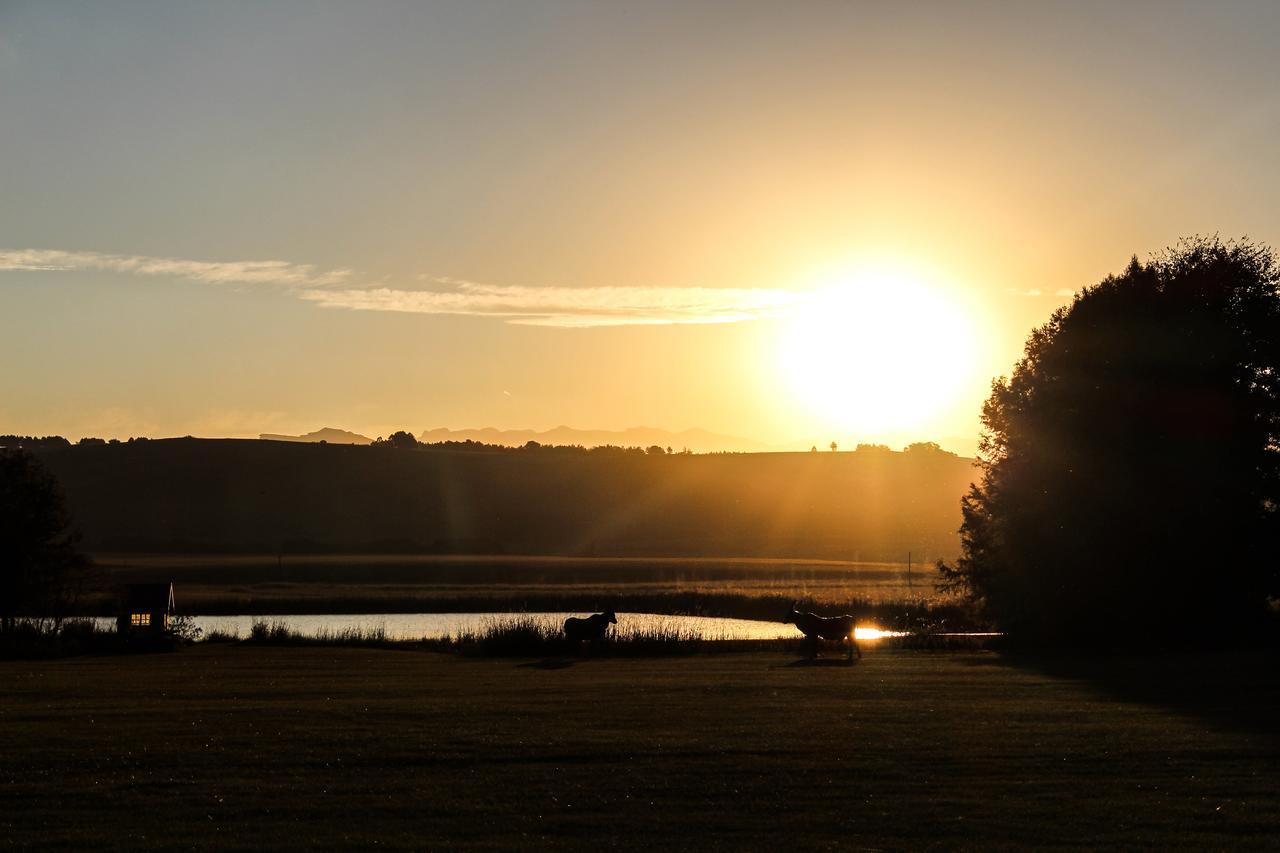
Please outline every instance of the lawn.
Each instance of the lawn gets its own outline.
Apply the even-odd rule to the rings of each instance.
[[[1016,659],[995,654],[873,650],[857,665],[799,665],[782,653],[704,655],[681,658],[522,661],[379,649],[260,647],[244,644],[199,646],[171,654],[0,663],[0,835],[10,844],[52,847],[400,847],[618,846],[627,848],[822,849],[1108,845],[1205,848],[1269,847],[1280,837],[1280,743],[1274,721],[1280,689],[1274,654],[1130,658],[1093,664],[1071,659]]]

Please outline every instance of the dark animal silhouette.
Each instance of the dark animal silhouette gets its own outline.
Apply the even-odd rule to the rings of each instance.
[[[812,613],[798,612],[793,604],[787,621],[797,627],[806,637],[811,644],[811,657],[817,658],[820,639],[848,644],[848,659],[852,661],[855,650],[860,660],[863,655],[854,637],[856,625],[856,617],[847,614],[833,617],[823,617]]]
[[[572,617],[565,620],[563,628],[565,636],[569,641],[579,643],[588,641],[595,642],[603,639],[610,624],[616,624],[617,620],[614,611],[610,610],[584,618]]]

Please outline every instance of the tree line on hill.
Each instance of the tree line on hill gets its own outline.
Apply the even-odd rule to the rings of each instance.
[[[0,435],[0,449],[23,449],[31,451],[67,448],[73,445],[71,441],[59,435],[44,436]],[[107,439],[92,437],[83,437],[73,444],[80,446],[95,446],[109,444],[131,443],[137,441],[148,441],[146,437],[132,437],[123,442],[117,438]]]
[[[405,429],[391,433],[387,438],[379,437],[371,441],[370,447],[413,450],[420,449],[441,449],[467,451],[582,453],[617,454],[639,454],[652,456],[671,455],[693,455],[693,451],[683,447],[678,451],[669,446],[651,445],[646,447],[605,444],[588,447],[580,444],[544,444],[532,439],[521,445],[504,445],[481,442],[470,439],[458,441],[422,442]],[[940,454],[955,458],[957,454],[945,450],[935,442],[915,442],[904,446],[902,453],[919,455],[928,454]],[[859,443],[853,452],[863,454],[889,454],[896,453],[887,444]],[[838,450],[837,442],[831,442],[830,449],[834,452]],[[738,451],[717,451],[718,454],[739,453]],[[815,444],[811,449],[811,453],[819,452]]]
[[[529,452],[623,454],[656,456],[667,455],[694,455],[688,448],[674,449],[670,446],[652,445],[646,447],[605,444],[587,447],[583,445],[544,444],[534,440],[515,446],[482,442],[470,439],[423,442],[405,429],[374,439],[367,447],[416,450],[423,449],[488,452]],[[74,446],[94,446],[127,444],[152,440],[147,437],[131,437],[125,440],[84,437],[74,443],[60,435],[42,436],[0,435],[0,449],[9,448],[32,450],[64,449]],[[903,447],[902,454],[941,454],[957,458],[955,453],[945,450],[935,442],[914,442]],[[863,454],[892,454],[898,452],[884,444],[858,443],[853,452]],[[833,441],[829,447],[833,452],[838,450],[838,445]],[[328,441],[320,440],[315,444],[328,445]],[[721,454],[740,452],[736,451],[716,451]],[[810,452],[819,452],[815,444]]]
[[[957,553],[958,501],[973,478],[970,460],[922,447],[906,452],[711,454],[652,453],[646,450],[444,445],[408,449],[245,440],[162,439],[130,444],[46,449],[37,454],[62,483],[88,546],[95,550],[182,550],[275,553],[286,545],[289,550],[631,555],[779,556],[903,560],[908,551],[943,556]]]

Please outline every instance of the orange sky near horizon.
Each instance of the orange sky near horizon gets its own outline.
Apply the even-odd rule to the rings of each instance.
[[[0,402],[0,434],[248,436],[338,427],[372,435],[437,427],[703,428],[783,447],[927,440],[970,454],[992,377],[1009,373],[1029,332],[1081,287],[1194,233],[1280,241],[1278,6],[1257,2],[1215,7],[1161,3],[1063,5],[814,3],[791,5],[745,2],[354,5],[283,2],[259,9],[141,3],[72,7],[16,3],[0,7],[0,150],[6,161],[0,224]]]

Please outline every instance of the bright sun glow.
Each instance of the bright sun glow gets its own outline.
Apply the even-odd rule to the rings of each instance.
[[[887,631],[876,628],[868,627],[856,627],[854,635],[855,640],[869,641],[873,641],[885,638],[891,638],[907,636],[907,632]]]
[[[869,439],[928,427],[931,418],[946,408],[974,377],[977,358],[974,325],[969,312],[948,298],[943,288],[925,283],[924,277],[893,269],[875,268],[828,277],[794,313],[780,345],[780,368],[799,402],[828,425]]]

